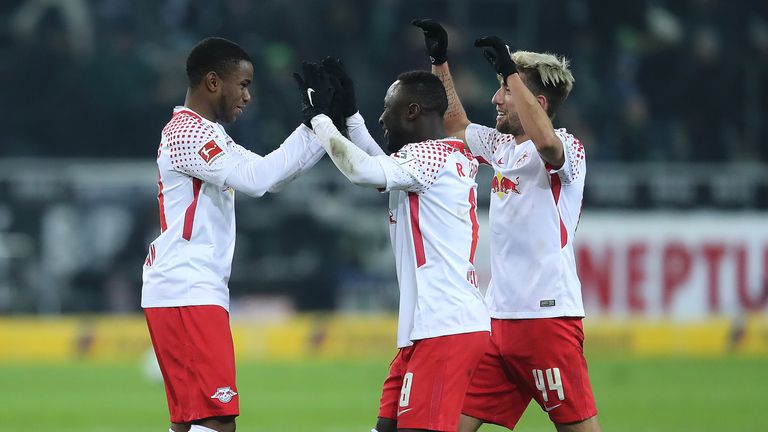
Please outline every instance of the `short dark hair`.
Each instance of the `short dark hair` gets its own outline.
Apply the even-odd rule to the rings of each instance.
[[[402,86],[406,89],[409,95],[413,97],[414,101],[419,104],[424,111],[432,111],[437,112],[440,116],[444,115],[448,107],[448,98],[443,84],[437,76],[427,71],[421,70],[415,70],[400,74],[397,78]]]
[[[250,57],[238,44],[226,39],[218,37],[208,37],[199,42],[191,51],[186,61],[186,71],[190,87],[194,87],[198,85],[206,74],[213,71],[222,76],[227,75],[232,69],[236,65],[241,61],[245,61],[252,62]]]

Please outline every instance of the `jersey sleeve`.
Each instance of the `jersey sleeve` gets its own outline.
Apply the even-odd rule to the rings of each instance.
[[[167,134],[169,150],[169,158],[173,169],[212,184],[222,187],[227,177],[236,164],[243,159],[242,155],[228,149],[222,137],[211,128],[191,122],[186,124],[180,119],[179,126],[168,130]]]
[[[586,169],[585,152],[583,144],[575,137],[571,134],[567,133],[564,129],[559,129],[555,130],[556,136],[563,142],[564,158],[563,166],[558,169],[549,169],[551,174],[558,174],[563,184],[568,184],[572,183],[585,175]]]
[[[278,148],[263,157],[231,142],[231,153],[237,155],[241,158],[235,165],[226,179],[226,185],[238,191],[253,197],[259,197],[268,192],[276,192],[283,186],[308,169],[321,158],[324,152],[315,138],[310,129],[303,125],[299,125],[285,140]]]
[[[385,155],[384,151],[380,147],[370,134],[366,126],[363,118],[359,112],[346,119],[346,124],[350,140],[361,149],[371,156],[376,156]]]
[[[477,124],[471,123],[467,127],[465,133],[466,143],[472,153],[480,163],[488,165],[493,160],[493,156],[500,143],[506,143],[514,141],[514,136],[509,134],[502,134],[495,129]]]
[[[400,190],[419,193],[424,193],[431,187],[440,171],[445,165],[448,153],[442,144],[431,142],[408,144],[399,151],[389,156],[377,156],[386,176],[386,188],[382,191]]]

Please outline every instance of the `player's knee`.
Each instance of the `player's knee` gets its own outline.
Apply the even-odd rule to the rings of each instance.
[[[384,418],[378,418],[375,430],[377,432],[397,432],[397,424],[396,420]]]

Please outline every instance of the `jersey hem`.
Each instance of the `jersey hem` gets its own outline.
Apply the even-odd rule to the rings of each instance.
[[[492,319],[528,319],[547,318],[570,317],[584,318],[586,314],[582,311],[566,310],[550,311],[545,313],[537,312],[497,312],[491,311],[490,315]]]
[[[171,300],[145,301],[141,301],[141,307],[145,309],[152,308],[174,307],[195,306],[203,306],[208,305],[219,306],[223,308],[229,313],[229,303],[208,299],[187,299],[183,300],[175,299]]]
[[[491,332],[490,321],[487,326],[479,326],[463,327],[456,329],[452,329],[444,331],[440,331],[433,333],[416,333],[411,336],[409,343],[405,345],[398,343],[398,348],[402,348],[412,345],[410,344],[414,341],[452,335],[469,333],[486,331]]]

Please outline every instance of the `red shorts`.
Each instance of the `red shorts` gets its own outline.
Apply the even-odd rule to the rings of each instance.
[[[423,429],[433,431],[456,431],[465,394],[472,375],[488,345],[489,333],[484,331],[443,336],[415,341],[413,345],[400,349],[390,366],[389,374],[384,383],[378,417],[397,420],[397,429]]]
[[[223,307],[207,306],[198,306],[149,308],[144,310],[153,346],[164,380],[171,422],[178,423],[186,423],[209,417],[239,415],[239,399],[235,382],[235,367],[233,342],[229,325],[229,314]]]
[[[597,414],[583,350],[584,337],[581,318],[545,318],[541,319],[492,319],[492,331],[491,342],[473,377],[466,396],[462,412],[467,415],[508,428],[512,430],[533,397],[554,423],[570,423],[582,421]]]

